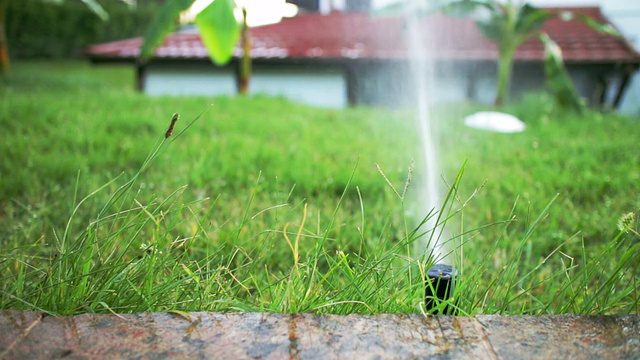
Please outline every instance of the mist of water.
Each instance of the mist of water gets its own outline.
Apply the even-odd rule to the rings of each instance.
[[[416,108],[415,126],[419,136],[420,158],[421,163],[417,167],[422,170],[422,175],[417,177],[420,183],[413,185],[418,188],[418,212],[425,215],[432,211],[435,215],[427,221],[425,230],[430,231],[420,239],[418,246],[426,251],[427,255],[431,254],[437,261],[442,261],[447,253],[440,239],[443,230],[437,223],[437,213],[441,206],[441,201],[439,188],[440,176],[438,149],[438,132],[436,119],[432,116],[430,96],[429,92],[435,81],[432,58],[428,56],[432,50],[430,38],[432,33],[425,30],[418,9],[420,0],[411,0],[410,10],[407,15],[407,43],[409,48],[410,64],[410,69],[409,73],[411,77]]]

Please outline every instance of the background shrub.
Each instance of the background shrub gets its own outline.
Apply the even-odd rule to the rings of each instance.
[[[143,35],[147,26],[155,13],[161,5],[161,1],[139,1],[137,6],[131,8],[122,1],[110,0],[99,1],[111,17],[109,21],[102,21],[79,0],[68,0],[61,4],[39,0],[9,1],[7,17],[7,34],[9,41],[10,57],[15,58],[63,58],[81,54],[82,50],[90,44],[121,39]]]

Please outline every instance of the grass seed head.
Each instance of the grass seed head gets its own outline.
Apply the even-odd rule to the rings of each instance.
[[[628,233],[633,226],[635,222],[635,213],[633,212],[629,212],[620,217],[618,221],[617,226],[620,231],[625,231],[623,232]]]

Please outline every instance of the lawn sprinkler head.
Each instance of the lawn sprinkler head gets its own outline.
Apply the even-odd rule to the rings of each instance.
[[[455,283],[457,281],[458,273],[457,269],[449,265],[443,264],[436,264],[429,269],[426,275],[425,282],[425,310],[430,312],[437,308],[442,302],[447,300],[454,295]],[[445,315],[455,315],[457,311],[452,305],[447,305],[442,308],[434,312],[434,314]]]

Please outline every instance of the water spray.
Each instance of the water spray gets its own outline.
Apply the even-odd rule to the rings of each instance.
[[[422,192],[418,197],[428,211],[440,208],[440,198],[438,188],[438,181],[439,167],[437,155],[437,132],[429,110],[427,85],[429,80],[433,81],[433,73],[428,63],[427,51],[429,43],[421,24],[419,4],[422,0],[412,0],[406,15],[408,34],[408,48],[412,75],[417,107],[417,128],[420,143],[424,174],[424,181],[419,188]],[[425,303],[427,311],[432,311],[440,302],[448,299],[453,295],[458,272],[456,268],[443,263],[438,263],[429,269],[425,277]],[[432,257],[437,261],[446,261],[449,251],[443,248],[441,237],[444,225],[437,222],[438,216],[431,216],[425,224],[431,233],[424,236],[423,239],[430,239],[419,242],[419,246],[426,251],[425,259]],[[451,313],[450,308],[444,313]]]

